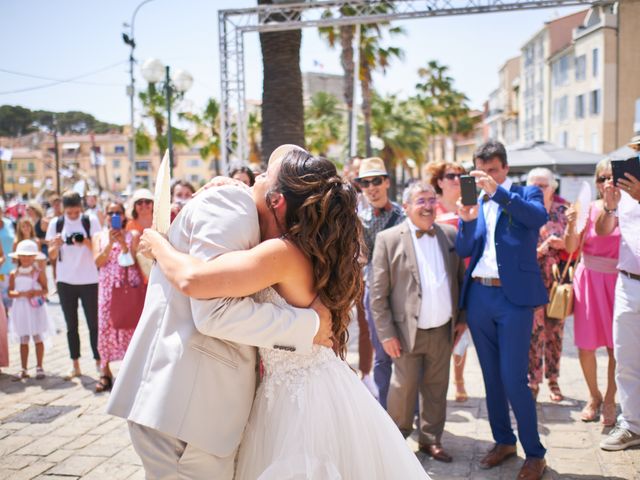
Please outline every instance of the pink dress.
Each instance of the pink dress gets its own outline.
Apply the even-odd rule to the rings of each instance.
[[[9,358],[7,318],[4,307],[0,302],[0,367],[5,367],[9,366]]]
[[[124,281],[125,268],[119,265],[117,260],[121,250],[120,243],[114,243],[110,252],[108,260],[99,270],[99,278],[98,321],[99,329],[98,348],[103,369],[107,362],[122,360],[130,342],[135,329],[116,329],[111,325],[110,316],[112,289],[117,285],[121,285]],[[130,285],[138,285],[143,282],[139,269],[136,265],[128,268],[129,273],[128,278]],[[106,233],[100,237],[100,247],[104,248],[109,239]],[[132,237],[128,231],[125,235],[125,240],[130,249]]]
[[[585,236],[582,258],[576,269],[573,285],[574,289],[574,319],[575,343],[577,347],[586,350],[593,350],[605,346],[613,349],[613,310],[617,275],[616,266],[619,254],[620,234],[618,227],[609,236],[598,236],[595,231],[595,223],[601,211],[594,202],[591,207],[590,214],[585,227]]]

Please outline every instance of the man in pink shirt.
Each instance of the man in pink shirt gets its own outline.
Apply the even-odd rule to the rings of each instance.
[[[621,411],[616,426],[600,444],[601,449],[612,451],[623,450],[635,445],[640,445],[640,351],[637,347],[640,343],[640,180],[626,172],[626,179],[619,179],[616,186],[610,179],[604,189],[604,208],[596,223],[596,231],[598,235],[609,235],[618,225],[621,233],[620,248],[614,310],[614,352],[616,360],[616,381],[620,397]],[[629,146],[640,153],[640,136],[635,136]]]

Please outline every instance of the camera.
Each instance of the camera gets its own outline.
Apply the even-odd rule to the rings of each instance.
[[[85,240],[85,235],[81,233],[74,233],[72,234],[67,236],[65,243],[68,245],[72,245],[75,243],[81,243]]]

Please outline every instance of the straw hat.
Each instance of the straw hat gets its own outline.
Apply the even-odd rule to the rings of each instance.
[[[381,158],[377,157],[373,157],[367,158],[361,160],[359,171],[357,179],[376,176],[388,176],[384,162]]]
[[[19,242],[17,246],[15,251],[9,254],[9,257],[16,259],[20,256],[35,256],[37,260],[43,260],[46,258],[44,254],[38,250],[38,245],[32,240],[27,239]]]

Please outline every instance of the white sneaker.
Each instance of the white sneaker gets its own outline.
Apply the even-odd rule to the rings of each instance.
[[[376,399],[379,399],[379,391],[373,379],[372,375],[368,374],[368,375],[363,376],[362,381],[365,386]]]
[[[601,449],[609,451],[619,451],[636,445],[640,445],[640,435],[619,426],[616,426],[605,439],[601,441],[600,446]]]

